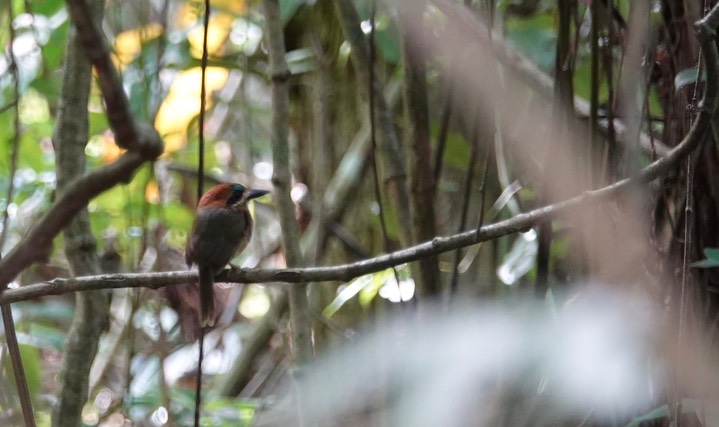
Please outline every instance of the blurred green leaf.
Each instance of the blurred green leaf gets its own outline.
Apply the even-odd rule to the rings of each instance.
[[[366,275],[356,278],[344,287],[323,311],[322,315],[328,318],[332,317],[345,303],[353,298],[366,286],[371,283],[373,274]]]
[[[512,18],[507,21],[506,35],[508,41],[545,71],[551,71],[554,65],[556,50],[556,33],[553,13],[543,13],[541,14],[535,14],[523,19]]]
[[[468,159],[470,156],[470,148],[468,143],[462,135],[456,132],[450,131],[447,135],[445,150],[443,159],[446,165],[450,166],[459,170],[465,171],[467,167]],[[431,139],[435,145],[439,135],[439,128],[438,123],[432,123],[430,126],[430,131]]]
[[[41,1],[36,1],[32,2],[32,13],[37,14],[48,16],[55,14],[63,8],[66,3],[62,0],[43,0]]]
[[[286,53],[286,58],[291,74],[296,75],[312,71],[316,68],[315,56],[310,49],[297,49]]]
[[[704,248],[703,252],[706,258],[703,260],[698,261],[691,264],[692,267],[701,268],[712,268],[719,267],[719,248]]]
[[[366,307],[372,302],[389,278],[394,275],[393,269],[388,269],[376,273],[372,275],[372,279],[370,283],[362,288],[359,294],[359,302],[361,306]]]
[[[307,2],[307,0],[279,0],[280,12],[280,16],[283,23],[287,23],[294,16],[296,12],[299,7]]]
[[[62,350],[64,345],[66,332],[58,328],[34,322],[29,325],[29,333],[33,338],[38,346],[45,348],[52,348],[59,351]]]
[[[22,302],[12,306],[18,310],[22,319],[30,321],[34,323],[46,323],[50,324],[63,323],[70,321],[74,314],[74,307],[67,301],[59,299],[48,299],[43,301]]]
[[[38,348],[32,345],[20,343],[19,346],[20,353],[25,375],[26,381],[31,399],[35,402],[37,395],[41,392],[42,382],[42,371],[40,358],[40,354]],[[9,357],[4,357],[4,364],[5,374],[7,378],[11,378],[12,384],[16,384],[14,373],[12,367],[11,361]]]

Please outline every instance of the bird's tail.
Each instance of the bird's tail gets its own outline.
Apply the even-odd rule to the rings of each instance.
[[[214,287],[213,283],[214,275],[214,271],[210,268],[199,268],[200,305],[201,327],[210,326],[214,326],[215,316],[215,308]]]

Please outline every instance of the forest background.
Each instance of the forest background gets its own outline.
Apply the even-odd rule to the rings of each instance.
[[[0,278],[4,336],[0,382],[0,421],[5,425],[193,425],[200,336],[204,347],[202,425],[718,425],[716,352],[719,239],[718,137],[719,59],[715,40],[719,14],[708,1],[582,1],[306,0],[201,1],[5,0],[0,15],[0,207],[2,211]],[[200,190],[222,181],[273,191],[253,204],[254,239],[216,286],[221,311],[215,329],[199,329],[195,271],[187,271],[182,254]]]

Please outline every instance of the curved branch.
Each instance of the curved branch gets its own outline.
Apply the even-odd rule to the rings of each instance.
[[[39,222],[35,224],[28,234],[0,262],[0,293],[24,269],[34,262],[46,259],[50,252],[52,240],[70,221],[80,209],[86,205],[92,198],[122,182],[128,182],[135,170],[145,162],[153,160],[163,152],[162,140],[153,128],[136,122],[131,113],[121,80],[111,61],[108,47],[98,24],[93,21],[86,0],[68,0],[67,4],[80,41],[96,72],[107,110],[108,119],[118,145],[130,150],[113,163],[86,174],[67,185],[63,193]]]
[[[109,48],[99,23],[92,19],[86,0],[66,0],[67,5],[73,24],[77,31],[77,35],[87,57],[92,64],[97,74],[97,78],[106,106],[108,121],[113,131],[117,145],[123,148],[131,150],[144,151],[146,156],[153,159],[162,154],[163,149],[162,144],[145,140],[142,136],[142,132],[132,115],[128,99],[124,91],[122,80],[111,59]]]
[[[39,222],[35,224],[23,240],[18,243],[0,262],[0,289],[4,288],[15,276],[32,263],[46,259],[50,251],[52,240],[75,215],[82,207],[86,206],[89,200],[119,183],[129,181],[135,169],[144,163],[147,159],[135,152],[128,152],[122,156],[114,163],[89,173],[69,184],[63,193],[55,202]]]

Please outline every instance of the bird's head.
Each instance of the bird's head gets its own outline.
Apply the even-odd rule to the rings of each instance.
[[[228,183],[215,186],[206,192],[202,197],[197,208],[217,208],[240,209],[246,206],[248,201],[252,199],[257,198],[269,193],[265,190],[249,189],[240,184],[232,183]]]

